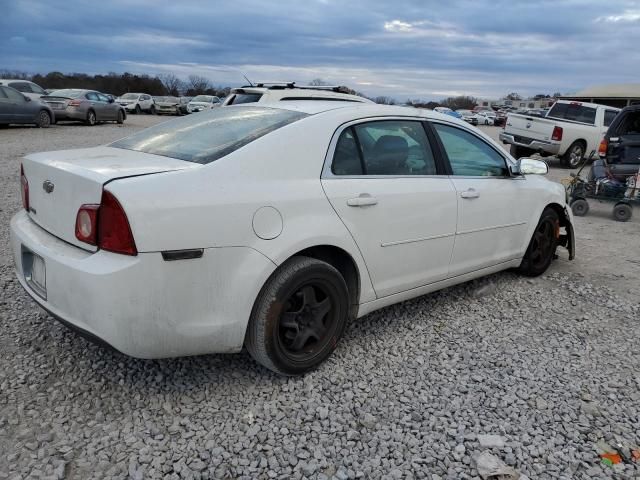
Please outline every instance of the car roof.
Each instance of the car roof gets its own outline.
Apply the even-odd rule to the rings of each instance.
[[[261,107],[296,111],[312,115],[335,112],[352,112],[354,119],[360,118],[384,116],[395,117],[422,117],[426,119],[443,120],[449,123],[455,123],[467,127],[467,123],[462,120],[452,116],[431,110],[412,107],[392,105],[387,105],[371,103],[358,103],[346,101],[325,101],[294,100],[290,101],[286,101],[251,103],[236,105],[226,106],[222,108]]]
[[[0,83],[3,82],[20,82],[35,83],[31,81],[24,79],[4,79],[0,78]]]

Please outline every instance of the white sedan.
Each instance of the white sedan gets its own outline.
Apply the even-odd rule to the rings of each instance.
[[[233,106],[165,122],[107,146],[27,155],[20,168],[24,209],[11,220],[11,242],[19,281],[37,303],[66,325],[133,357],[153,358],[240,351],[244,344],[256,361],[277,372],[290,375],[303,373],[321,363],[336,347],[348,321],[389,305],[508,268],[517,268],[525,275],[539,275],[549,267],[559,244],[574,253],[572,218],[562,186],[539,175],[547,172],[546,163],[530,159],[514,160],[485,134],[450,116],[412,108],[339,102],[286,102]]]

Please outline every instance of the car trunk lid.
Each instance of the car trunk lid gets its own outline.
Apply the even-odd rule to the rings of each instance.
[[[44,229],[59,238],[89,251],[96,251],[97,247],[79,241],[75,236],[75,223],[78,210],[82,204],[100,204],[104,185],[116,179],[199,167],[201,165],[171,158],[139,152],[108,147],[95,148],[39,153],[26,156],[23,160],[23,169],[29,185],[29,217]]]

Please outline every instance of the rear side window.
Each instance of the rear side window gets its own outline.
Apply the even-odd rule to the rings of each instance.
[[[547,117],[579,122],[591,124],[595,124],[596,108],[584,106],[578,103],[556,103],[551,109],[548,114]]]
[[[196,163],[206,164],[216,160],[269,133],[308,116],[304,113],[286,110],[253,106],[249,107],[213,109],[205,112],[160,124],[113,143],[109,146],[170,157]]]
[[[8,98],[6,92],[5,94],[5,89],[4,87],[0,87],[0,100],[6,100]]]
[[[504,158],[486,142],[470,133],[455,127],[434,123],[434,128],[439,136],[452,169],[453,175],[460,176],[485,176],[489,177],[506,176],[508,172]]]
[[[13,82],[9,84],[9,86],[23,93],[33,93],[29,84],[30,83],[24,82]]]
[[[609,127],[618,113],[617,111],[611,110],[605,110],[604,117],[604,126]]]
[[[417,121],[378,121],[359,124],[349,128],[342,133],[337,144],[331,171],[336,175],[395,175],[399,176],[420,175],[433,175],[437,174],[434,157],[422,123]]]
[[[256,93],[236,93],[231,99],[228,105],[236,105],[241,104],[258,102],[262,96],[262,94]]]

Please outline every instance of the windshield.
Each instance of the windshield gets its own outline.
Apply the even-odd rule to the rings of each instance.
[[[178,102],[178,98],[176,97],[154,97],[155,101],[159,102],[172,103],[176,103]]]
[[[206,164],[216,160],[267,134],[309,115],[304,113],[287,110],[250,106],[252,107],[240,107],[213,109],[207,112],[166,122],[144,130],[124,139],[114,142],[109,146],[164,156],[202,164]]]
[[[53,97],[76,98],[83,94],[85,90],[71,89],[60,89],[62,90],[58,90],[54,91],[46,96]]]
[[[204,95],[199,95],[195,97],[190,101],[197,102],[205,102],[209,103],[213,102],[213,98],[215,97]]]
[[[126,99],[136,99],[140,96],[138,94],[132,93],[127,93],[123,95],[119,98]]]

